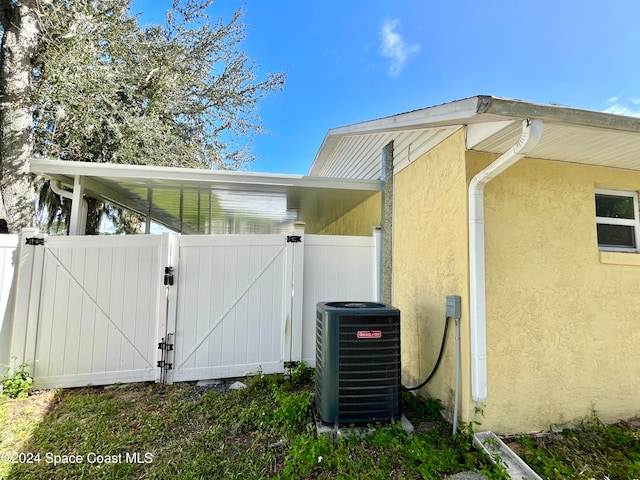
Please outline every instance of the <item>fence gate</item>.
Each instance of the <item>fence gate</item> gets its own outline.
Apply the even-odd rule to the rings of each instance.
[[[331,300],[377,300],[376,245],[373,237],[337,237],[305,234],[299,230],[290,235],[246,235],[182,236],[175,234],[129,236],[53,237],[32,240],[30,245],[20,245],[11,345],[11,352],[18,362],[29,361],[38,387],[66,387],[140,381],[167,382],[232,377],[260,371],[267,373],[283,372],[285,362],[302,360],[312,365],[315,357],[315,306],[317,302]]]
[[[119,382],[155,381],[159,373],[156,364],[158,331],[161,315],[160,309],[163,292],[160,275],[162,236],[82,237],[49,237],[44,240],[36,239],[22,248],[20,270],[30,274],[28,291],[22,290],[22,297],[17,300],[13,345],[24,345],[24,359],[33,359],[32,370],[39,387],[78,386]]]
[[[170,304],[168,329],[174,333],[172,366],[168,373],[169,381],[179,381],[237,376],[259,371],[270,373],[282,371],[283,350],[286,340],[283,335],[291,306],[292,282],[291,244],[284,235],[230,235],[226,236],[181,236],[177,261],[174,299]]]

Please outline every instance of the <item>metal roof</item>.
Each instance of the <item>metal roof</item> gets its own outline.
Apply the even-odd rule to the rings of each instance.
[[[635,170],[640,170],[640,118],[623,116],[556,105],[546,105],[482,95],[436,106],[329,130],[310,169],[310,175],[317,175],[332,169],[330,165],[340,156],[355,164],[362,161],[355,138],[366,136],[376,143],[406,138],[409,132],[413,132],[418,144],[448,128],[451,133],[457,128],[466,128],[466,149],[490,153],[501,154],[517,142],[521,132],[521,121],[527,118],[544,120],[544,130],[540,142],[527,156],[534,158]],[[407,163],[402,152],[399,161]]]
[[[84,177],[86,195],[147,216],[172,230],[185,233],[278,233],[290,230],[295,221],[306,222],[306,231],[312,233],[349,211],[359,203],[381,190],[382,182],[375,180],[357,180],[227,171],[89,163],[34,158],[31,162],[31,173],[59,181],[65,186],[73,188],[75,176]]]

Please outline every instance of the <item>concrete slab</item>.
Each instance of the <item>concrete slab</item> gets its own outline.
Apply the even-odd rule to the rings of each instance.
[[[220,379],[210,379],[206,380],[201,380],[196,383],[196,386],[199,387],[214,385],[220,385],[224,383],[224,381]]]
[[[456,474],[445,477],[445,480],[488,480],[487,476],[483,474],[475,472],[462,472]]]
[[[356,426],[344,426],[327,424],[321,421],[314,411],[314,416],[316,427],[316,432],[318,436],[323,435],[329,438],[333,439],[353,437],[360,438],[373,434],[378,429],[390,429],[398,425],[396,424],[387,423],[383,424]],[[409,435],[413,435],[414,428],[410,421],[403,415],[400,420],[400,424],[405,432]]]

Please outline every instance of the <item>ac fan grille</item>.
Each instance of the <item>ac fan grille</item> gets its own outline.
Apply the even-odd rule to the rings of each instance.
[[[390,420],[399,416],[400,377],[401,373],[400,352],[400,327],[397,316],[385,316],[339,315],[339,343],[338,372],[339,410],[341,418],[345,423],[382,420]],[[380,331],[380,338],[357,338],[358,331]]]

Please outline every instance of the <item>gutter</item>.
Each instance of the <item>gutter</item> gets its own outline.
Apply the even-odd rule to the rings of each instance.
[[[472,398],[477,402],[484,402],[487,397],[487,364],[486,341],[486,302],[485,269],[484,220],[484,188],[486,184],[526,155],[538,142],[542,134],[543,126],[542,120],[536,119],[525,119],[522,124],[522,133],[518,142],[506,152],[484,169],[474,176],[469,185],[469,262],[470,284],[470,315]]]
[[[62,188],[60,180],[50,179],[50,187],[53,192],[62,197],[69,199],[73,199],[73,192]]]

